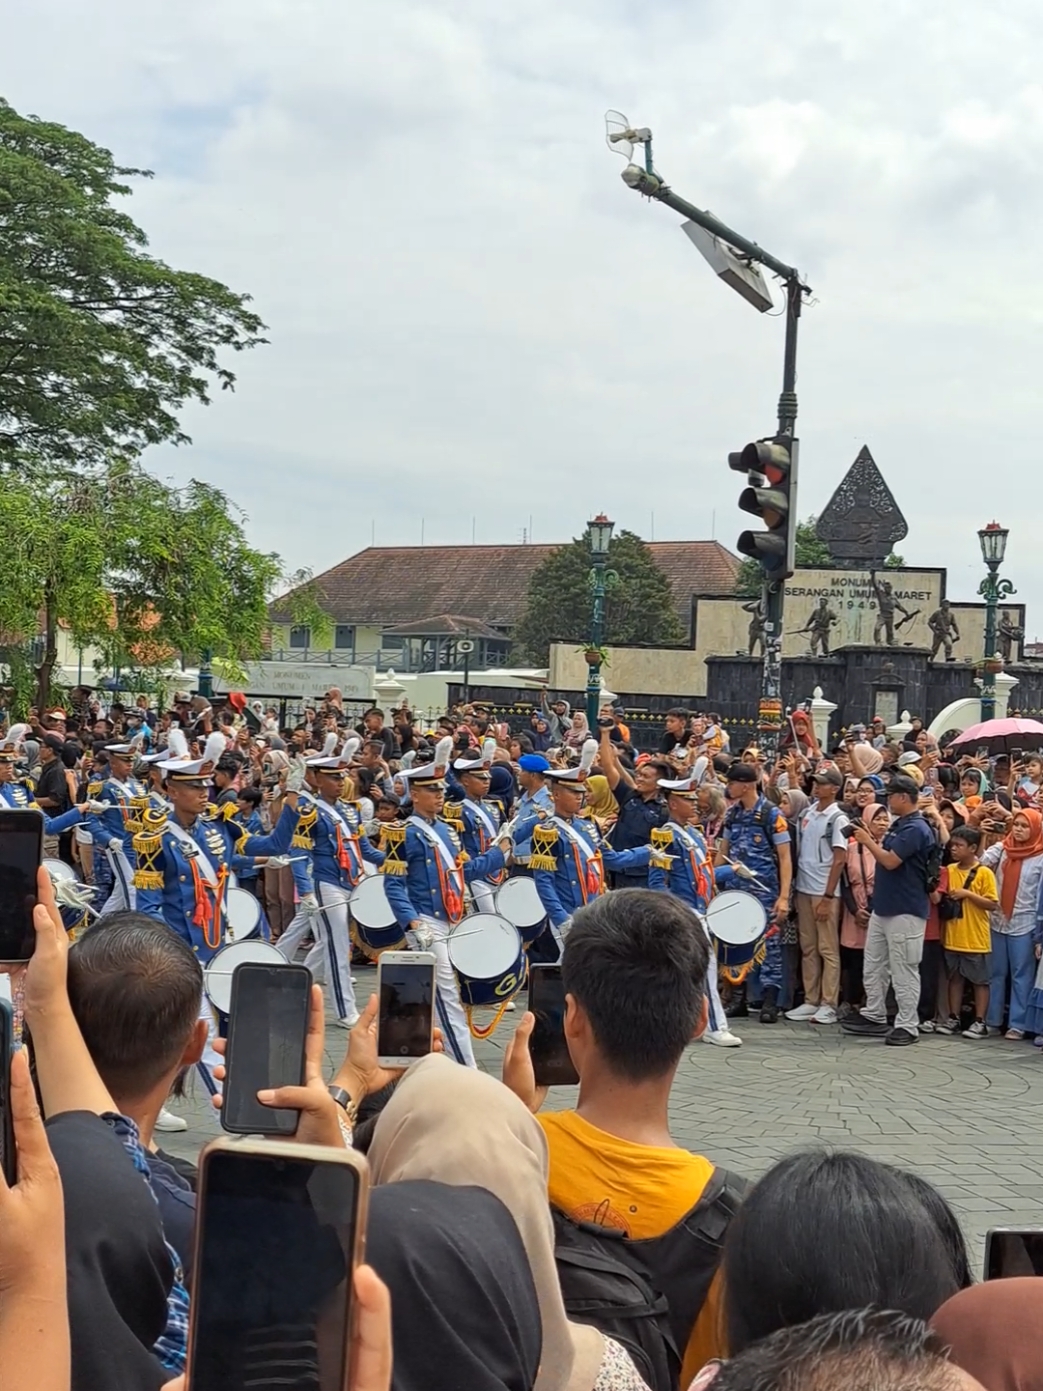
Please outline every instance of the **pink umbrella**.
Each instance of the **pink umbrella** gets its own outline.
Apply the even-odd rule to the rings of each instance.
[[[1017,717],[1006,717],[993,719],[976,724],[965,730],[950,746],[954,748],[968,745],[987,746],[990,753],[1009,753],[1012,749],[1028,747],[1037,748],[1043,745],[1043,724],[1035,720]]]

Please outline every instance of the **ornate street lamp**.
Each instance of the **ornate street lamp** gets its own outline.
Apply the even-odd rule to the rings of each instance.
[[[591,638],[586,654],[588,669],[586,692],[586,710],[588,725],[595,731],[601,691],[600,671],[602,662],[606,568],[614,524],[603,512],[588,523],[587,534],[592,563],[591,579],[592,599]]]
[[[984,642],[984,658],[981,688],[981,721],[994,719],[996,693],[995,678],[1002,665],[996,653],[997,609],[999,602],[1017,591],[1008,579],[999,579],[998,572],[1004,560],[1009,531],[993,521],[978,532],[982,555],[988,571],[978,590],[986,604],[986,616]]]

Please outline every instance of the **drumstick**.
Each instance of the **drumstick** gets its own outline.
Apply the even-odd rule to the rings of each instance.
[[[747,872],[740,877],[757,884],[767,892],[771,892],[770,887],[762,881],[745,866],[738,862],[732,860],[727,857],[723,857],[727,865],[736,869],[742,868]]]

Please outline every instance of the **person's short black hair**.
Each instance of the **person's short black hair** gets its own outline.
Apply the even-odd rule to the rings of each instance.
[[[690,718],[690,712],[682,707],[672,707],[665,712],[664,718],[673,717],[682,719],[686,721]]]
[[[533,746],[531,738],[526,734],[521,732],[511,734],[508,742],[517,742],[522,753],[529,753],[533,752]]]
[[[237,793],[238,800],[247,802],[256,809],[263,801],[263,791],[260,787],[249,786],[240,789]]]
[[[203,978],[198,959],[185,941],[163,924],[137,911],[120,911],[97,919],[70,948],[68,963],[68,988],[71,1005],[85,1042],[101,1078],[117,1100],[143,1098],[180,1059],[199,1016]]]
[[[233,753],[229,752],[222,755],[217,761],[215,765],[215,771],[234,777],[242,770],[242,759]]]
[[[40,742],[42,746],[47,746],[55,755],[60,755],[64,746],[64,741],[62,737],[56,734],[50,733],[45,733]]]
[[[397,810],[401,804],[399,799],[392,795],[386,794],[381,796],[376,800],[375,807],[387,806]]]
[[[973,848],[977,848],[980,844],[982,837],[981,831],[976,827],[965,825],[958,825],[952,831],[949,838],[950,842],[958,840],[967,844]]]
[[[595,1041],[609,1068],[618,1075],[636,1082],[662,1076],[675,1067],[700,1021],[710,957],[708,942],[695,916],[685,904],[673,896],[644,889],[624,889],[602,896],[577,911],[566,940],[561,964],[565,993],[572,994],[589,1018]]]
[[[801,1324],[819,1315],[873,1306],[895,1310],[926,1322],[959,1287],[948,1246],[935,1220],[901,1174],[886,1164],[855,1153],[818,1151],[797,1152],[776,1163],[749,1192],[727,1230],[722,1261],[727,1343],[734,1354],[781,1328]]]
[[[941,1234],[949,1252],[955,1278],[959,1289],[968,1288],[975,1283],[965,1236],[955,1212],[942,1194],[934,1185],[917,1173],[901,1169],[895,1170],[908,1185],[931,1217]]]
[[[364,712],[363,719],[371,715],[376,715],[383,719],[384,717],[384,711],[378,707],[372,707]]]
[[[778,1330],[725,1362],[712,1383],[713,1391],[835,1391],[840,1386],[846,1391],[957,1391],[962,1383],[956,1370],[947,1359],[944,1341],[922,1321],[894,1311],[865,1308],[824,1315],[799,1325]]]

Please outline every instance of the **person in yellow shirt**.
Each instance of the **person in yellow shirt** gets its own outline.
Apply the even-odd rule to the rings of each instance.
[[[676,1070],[688,1044],[705,1030],[707,1015],[705,984],[710,950],[693,912],[675,897],[632,888],[603,896],[577,912],[565,943],[561,966],[566,995],[565,1036],[580,1082],[578,1108],[539,1115],[549,1148],[549,1202],[573,1220],[620,1230],[633,1241],[666,1240],[641,1251],[655,1281],[657,1251],[670,1271],[688,1268],[683,1290],[663,1285],[683,1361],[680,1384],[684,1389],[707,1359],[724,1356],[719,1255],[726,1227],[746,1184],[676,1144],[669,1131],[668,1102]],[[536,1113],[548,1090],[536,1087],[528,1043],[535,1020],[526,1013],[505,1053],[503,1081]],[[698,1219],[712,1211],[712,1220],[704,1224]]]
[[[974,997],[974,1020],[963,1037],[974,1040],[988,1036],[985,1020],[989,1002],[991,967],[991,933],[989,915],[999,906],[997,886],[993,871],[980,863],[977,856],[982,833],[973,827],[959,825],[948,839],[953,861],[948,868],[947,899],[959,904],[960,916],[943,920],[943,943],[949,995],[949,1018],[938,1030],[950,1034],[958,1032],[965,982],[972,983]]]

